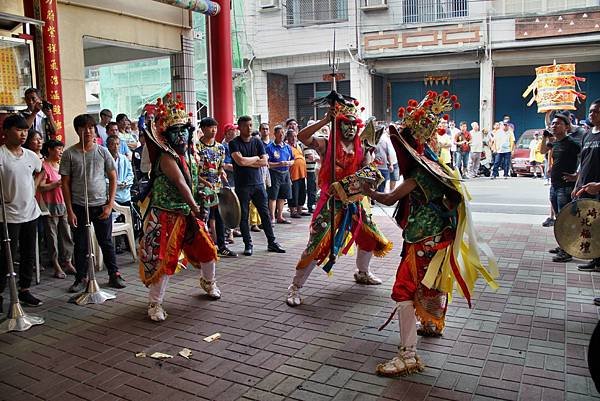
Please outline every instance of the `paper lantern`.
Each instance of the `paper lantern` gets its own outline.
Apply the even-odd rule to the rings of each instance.
[[[577,81],[585,81],[585,78],[575,77],[575,63],[570,64],[556,64],[545,66],[536,67],[536,79],[529,86],[522,95],[524,99],[531,93],[533,95],[531,99],[528,103],[528,107],[532,105],[534,101],[537,103],[539,113],[543,113],[552,110],[576,110],[575,101],[585,99],[586,96],[576,90]]]

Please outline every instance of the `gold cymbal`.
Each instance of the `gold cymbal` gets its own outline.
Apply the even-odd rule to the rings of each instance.
[[[555,237],[560,247],[565,251],[576,258],[585,259],[592,259],[600,257],[600,201],[593,199],[580,199],[571,202],[562,208],[556,219],[554,226],[554,231]]]

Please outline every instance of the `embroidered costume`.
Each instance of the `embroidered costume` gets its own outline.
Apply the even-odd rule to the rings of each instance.
[[[297,264],[295,277],[288,289],[287,303],[291,306],[301,305],[300,290],[315,267],[319,265],[329,274],[333,265],[329,258],[331,247],[331,213],[330,192],[336,197],[335,206],[335,224],[334,249],[335,255],[347,254],[355,243],[358,248],[356,263],[357,267],[354,277],[356,282],[362,284],[381,284],[381,280],[370,271],[369,264],[372,255],[382,257],[391,250],[392,245],[378,229],[365,205],[367,201],[360,192],[359,175],[379,182],[382,178],[376,167],[368,163],[366,152],[356,131],[364,126],[356,114],[356,104],[349,102],[343,104],[337,103],[335,122],[336,148],[334,152],[327,139],[311,137],[306,146],[311,147],[319,152],[323,161],[319,175],[320,195],[310,226],[310,234],[307,246]],[[336,161],[335,183],[331,186],[331,160],[334,156]],[[325,119],[316,125],[325,125]]]
[[[144,216],[143,233],[139,245],[140,267],[139,271],[141,280],[149,289],[148,317],[155,321],[164,321],[168,315],[161,306],[170,276],[184,268],[188,263],[201,270],[200,285],[213,298],[219,298],[220,294],[215,281],[215,266],[217,258],[217,251],[205,223],[206,209],[200,206],[206,201],[200,190],[199,168],[194,147],[191,140],[193,129],[187,121],[188,116],[184,109],[183,102],[174,101],[169,93],[165,103],[158,99],[156,120],[148,130],[150,155],[153,162],[150,193],[142,206]]]
[[[404,117],[403,128],[399,133],[394,126],[390,126],[390,136],[398,157],[400,168],[404,177],[403,183],[390,194],[380,194],[368,189],[364,192],[383,202],[399,202],[395,214],[396,221],[403,230],[402,258],[396,276],[391,298],[398,303],[387,324],[397,310],[400,327],[400,351],[397,357],[377,366],[377,374],[387,376],[403,375],[422,370],[424,366],[416,353],[417,339],[417,318],[421,325],[419,335],[440,336],[445,326],[445,315],[452,292],[455,287],[471,306],[471,293],[478,275],[483,276],[492,289],[498,288],[494,280],[498,275],[496,263],[489,247],[481,242],[473,228],[468,203],[469,196],[459,178],[458,173],[449,169],[446,164],[439,161],[435,153],[429,146],[429,139],[435,133],[443,112],[459,106],[454,96],[445,91],[441,94],[431,91],[422,102],[410,101],[408,109],[399,109],[399,117]],[[479,256],[480,249],[488,256],[489,271],[484,268]]]

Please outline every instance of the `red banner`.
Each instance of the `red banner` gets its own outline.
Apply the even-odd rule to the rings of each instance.
[[[56,0],[39,0],[40,8],[40,19],[45,22],[42,31],[42,37],[44,61],[44,71],[46,94],[46,98],[53,106],[53,114],[57,129],[56,139],[60,140],[64,142],[65,137],[64,132],[64,121],[62,91],[60,63],[57,13]]]

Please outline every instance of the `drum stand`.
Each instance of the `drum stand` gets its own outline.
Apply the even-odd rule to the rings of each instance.
[[[39,325],[44,324],[44,319],[38,316],[26,314],[19,301],[14,268],[10,244],[11,240],[9,236],[8,224],[6,219],[5,200],[3,189],[3,181],[0,173],[0,196],[2,203],[2,207],[3,229],[4,233],[3,244],[5,252],[5,260],[8,270],[7,276],[10,290],[10,306],[6,318],[0,324],[0,333],[6,333],[12,331],[25,331],[35,325]]]
[[[84,183],[85,213],[86,222],[85,225],[85,231],[87,246],[86,262],[88,269],[88,280],[86,288],[83,292],[70,298],[69,302],[80,305],[93,304],[99,304],[103,303],[107,300],[116,298],[116,294],[112,292],[101,289],[98,284],[95,275],[95,256],[93,250],[93,244],[89,211],[88,196],[88,189],[86,165],[86,161],[85,140],[82,134],[83,169]]]

